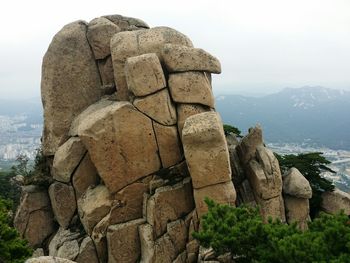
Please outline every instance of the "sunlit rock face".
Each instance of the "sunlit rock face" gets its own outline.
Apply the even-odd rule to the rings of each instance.
[[[215,110],[210,74],[222,72],[219,60],[204,50],[195,48],[188,37],[172,28],[164,27],[150,28],[143,20],[117,15],[110,15],[93,19],[89,23],[78,21],[67,25],[55,35],[44,57],[42,68],[42,81],[41,86],[44,114],[43,150],[45,155],[53,159],[51,174],[53,182],[47,189],[28,188],[24,192],[15,223],[21,234],[28,239],[32,247],[42,247],[49,256],[60,257],[77,262],[197,262],[199,246],[190,233],[200,228],[200,217],[208,211],[203,198],[208,197],[221,204],[236,205],[236,196],[247,203],[260,204],[264,218],[271,216],[285,220],[281,173],[278,164],[271,151],[264,147],[261,128],[255,128],[242,140],[236,140],[234,145],[227,144],[220,115]],[[288,207],[295,207],[298,203],[290,199],[287,203]],[[288,189],[295,195],[295,185],[289,183]],[[290,214],[289,218],[298,220],[297,216]],[[301,197],[307,200],[308,196],[303,192]],[[39,258],[35,262],[47,262]],[[30,206],[38,207],[34,212]],[[41,232],[37,229],[45,225]],[[45,258],[49,263],[53,258]]]

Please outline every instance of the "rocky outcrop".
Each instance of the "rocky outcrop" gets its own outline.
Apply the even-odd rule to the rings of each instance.
[[[305,223],[310,189],[304,179],[294,172],[282,179],[278,163],[272,152],[264,146],[261,128],[255,127],[242,139],[232,137],[226,140],[221,119],[215,108],[211,77],[211,73],[221,73],[221,66],[219,60],[202,49],[194,48],[188,37],[173,29],[166,27],[150,28],[142,20],[116,15],[110,15],[94,19],[88,23],[80,21],[65,26],[54,38],[44,58],[42,73],[42,93],[45,121],[43,139],[44,154],[53,160],[51,171],[53,182],[45,191],[26,187],[15,223],[22,236],[26,237],[33,247],[41,247],[53,257],[61,257],[81,263],[130,262],[198,262],[216,259],[211,251],[198,257],[200,246],[191,233],[200,229],[201,217],[208,211],[204,199],[208,197],[219,203],[233,206],[243,203],[258,204],[265,220],[270,216],[285,221],[285,205],[288,222],[296,221]],[[282,195],[282,184],[284,188],[285,200]]]
[[[350,194],[344,192],[338,189],[336,189],[332,192],[326,192],[322,194],[322,201],[321,206],[324,211],[328,213],[334,214],[339,212],[343,210],[345,214],[350,215]]]
[[[17,211],[14,221],[14,225],[19,232],[21,236],[28,241],[30,246],[34,248],[39,247],[43,244],[46,239],[54,232],[55,228],[54,219],[52,211],[49,197],[46,190],[39,187],[33,185],[29,185],[24,187],[22,191],[21,203]]]
[[[41,92],[44,110],[43,150],[45,155],[54,155],[59,146],[63,144],[68,138],[68,133],[72,120],[89,105],[99,100],[101,96],[100,88],[101,84],[98,69],[86,36],[87,26],[85,22],[81,21],[77,21],[67,25],[59,32],[54,37],[43,59],[42,71]]]

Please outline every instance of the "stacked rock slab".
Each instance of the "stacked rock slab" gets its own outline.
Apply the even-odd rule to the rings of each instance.
[[[258,126],[249,130],[249,134],[243,138],[237,146],[237,154],[239,158],[239,163],[234,166],[242,166],[249,183],[249,187],[251,187],[256,202],[259,206],[264,220],[267,221],[269,217],[279,219],[284,222],[285,220],[285,211],[282,193],[282,176],[278,162],[272,151],[265,147],[263,141],[261,128]],[[247,194],[243,195],[248,199],[252,199]],[[246,183],[244,180],[242,183]]]
[[[44,58],[42,73],[42,94],[45,121],[43,139],[44,154],[53,160],[51,172],[53,182],[42,194],[40,207],[35,211],[27,211],[26,200],[23,201],[17,217],[17,225],[23,236],[27,237],[34,248],[42,247],[45,255],[64,258],[77,262],[197,262],[199,243],[190,234],[199,228],[200,217],[206,212],[205,197],[209,197],[218,202],[234,205],[236,194],[231,179],[231,171],[228,151],[220,117],[215,111],[214,98],[211,85],[211,73],[221,73],[220,61],[205,51],[194,47],[188,37],[173,29],[166,27],[149,28],[143,21],[118,15],[98,17],[87,23],[80,21],[65,26],[54,38]],[[45,220],[46,228],[36,240],[26,233],[33,231],[39,232],[32,217],[43,210],[41,221]],[[30,220],[24,220],[25,214]]]
[[[303,230],[307,229],[307,223],[310,219],[309,212],[309,200],[312,196],[312,190],[310,185],[306,178],[295,168],[291,168],[283,177],[283,185],[284,201],[286,212],[286,218],[288,223],[297,222],[300,229]]]

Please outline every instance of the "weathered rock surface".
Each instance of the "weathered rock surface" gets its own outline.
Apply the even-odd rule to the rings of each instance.
[[[162,163],[162,167],[165,168],[172,166],[180,162],[183,157],[182,151],[182,147],[178,133],[177,126],[166,126],[153,122],[153,125],[158,145],[160,158]]]
[[[136,96],[145,96],[155,92],[166,87],[166,82],[164,74],[159,59],[155,53],[151,53],[149,54],[145,54],[138,56],[128,58],[126,62],[125,67],[127,83],[129,90]]]
[[[283,180],[283,193],[299,198],[311,199],[312,195],[312,189],[308,181],[299,171],[299,170],[293,167],[284,175]]]
[[[102,83],[102,91],[101,91],[103,95],[108,95],[112,94],[116,91],[116,87],[114,79],[114,74],[112,61],[111,56],[108,56],[108,57],[102,60],[97,61]]]
[[[99,177],[97,173],[97,171],[94,165],[91,160],[89,153],[87,153],[77,168],[72,177],[72,184],[74,188],[76,197],[76,199],[79,199],[84,193],[88,188],[90,186],[94,186],[98,184],[99,182]]]
[[[326,192],[322,194],[322,201],[321,206],[324,211],[328,213],[334,214],[339,212],[343,209],[345,214],[350,215],[350,194],[349,194],[338,189],[336,189],[332,192]]]
[[[76,262],[67,259],[55,257],[49,256],[40,256],[42,257],[32,258],[31,258],[25,261],[25,263],[74,263]]]
[[[133,27],[141,28],[145,28],[145,29],[149,28],[148,24],[143,21],[142,20],[137,18],[127,17],[120,15],[109,15],[105,16],[102,16],[108,19],[120,27],[123,31],[128,30],[132,30],[135,28]]]
[[[46,190],[44,190],[36,186],[24,186],[23,189],[20,205],[19,205],[14,221],[14,225],[19,232],[21,236],[25,238],[29,243],[31,247],[35,248],[41,245],[46,238],[53,233],[55,228],[53,215],[52,211],[49,197]]]
[[[68,227],[77,207],[76,204],[76,200],[74,190],[72,186],[60,182],[56,182],[51,184],[49,188],[49,194],[54,215],[57,221],[61,227],[66,228]]]
[[[124,70],[126,60],[131,57],[149,53],[156,53],[162,62],[161,51],[164,44],[169,43],[178,44],[186,46],[192,46],[191,41],[184,35],[173,29],[166,27],[156,27],[148,30],[143,30],[120,32],[112,37],[111,42],[111,51],[116,84],[118,88],[117,97],[120,100],[129,100],[129,92],[127,87],[125,71]]]
[[[120,27],[115,24],[106,18],[102,17],[93,19],[88,25],[87,36],[90,45],[94,54],[95,59],[103,59],[109,55],[110,55],[110,40],[113,35],[121,31]]]
[[[72,240],[66,242],[58,249],[57,256],[61,258],[65,258],[71,260],[73,260],[78,256],[79,252],[79,244],[77,240]]]
[[[67,248],[61,249],[61,254],[67,253],[71,253],[69,251],[69,246],[67,245],[71,244],[73,245],[72,248],[77,247],[70,241],[75,241],[80,237],[80,233],[78,232],[73,232],[68,229],[63,229],[65,228],[60,227],[54,236],[51,240],[48,247],[49,251],[49,255],[54,257],[58,256],[58,253],[61,247],[67,242],[69,244],[64,246]],[[73,249],[72,254],[76,253],[73,251],[77,249]],[[78,247],[78,253],[79,251],[79,245]]]
[[[289,224],[296,222],[297,222],[298,226],[301,230],[306,230],[308,227],[308,221],[310,220],[309,211],[309,200],[305,198],[300,198],[288,195],[284,195],[284,201],[286,213],[286,219]]]
[[[98,100],[101,96],[100,87],[101,86],[99,73],[90,47],[86,37],[86,31],[87,27],[85,23],[81,21],[77,21],[67,25],[55,35],[43,59],[41,87],[41,92],[44,110],[43,151],[45,155],[53,155],[56,151],[58,147],[66,141],[68,133],[72,120],[87,107]]]
[[[213,73],[221,73],[221,65],[218,59],[211,55],[207,52],[202,49],[178,45],[168,44],[164,46],[162,52],[162,56],[165,64],[169,72],[199,71],[205,71]]]
[[[233,184],[230,180],[229,182],[216,184],[215,185],[211,185],[198,189],[194,189],[194,198],[195,200],[198,217],[202,217],[204,214],[208,212],[208,208],[204,200],[205,200],[206,197],[209,198],[217,203],[222,204],[227,204],[233,206],[235,206],[236,196],[236,192],[234,188]]]
[[[107,233],[108,255],[108,262],[111,263],[125,262],[126,263],[130,262],[131,263],[137,262],[139,258],[141,253],[140,246],[140,241],[138,231],[138,226],[146,222],[144,219],[137,219],[123,224],[113,225],[109,227]]]
[[[183,73],[169,74],[169,87],[172,99],[178,103],[196,103],[205,105],[214,108],[214,96],[212,92],[210,83],[206,75],[202,72],[185,72]]]
[[[138,111],[129,102],[115,102],[105,107],[99,108],[86,117],[80,124],[78,130],[79,135],[89,152],[91,159],[95,165],[99,174],[112,194],[131,183],[158,170],[161,165],[157,152],[158,150],[152,125],[152,121],[149,118]]]
[[[153,226],[156,238],[165,233],[168,222],[176,220],[181,217],[181,215],[187,214],[194,209],[194,204],[192,190],[190,182],[187,178],[184,181],[173,186],[166,186],[156,189],[155,194],[150,197],[147,202],[147,222]]]
[[[140,111],[159,123],[165,125],[175,125],[177,121],[176,110],[175,106],[172,102],[169,93],[167,89],[162,90],[155,93],[142,98],[136,98],[132,104]]]
[[[103,185],[99,185],[94,188],[88,188],[84,195],[78,200],[78,210],[80,218],[86,232],[91,235],[93,229],[96,224],[104,217],[109,213],[111,206],[111,202],[112,202],[110,194],[107,188]]]
[[[78,263],[98,263],[99,261],[97,256],[95,247],[91,238],[89,237],[85,237],[87,238],[84,238],[80,246],[79,254],[75,261]]]
[[[181,139],[182,137],[182,132],[184,124],[187,118],[194,115],[205,112],[211,111],[212,110],[208,107],[198,104],[177,104],[177,113],[178,125],[178,129],[180,136]]]
[[[86,150],[83,144],[79,138],[72,137],[59,147],[55,155],[53,163],[53,178],[56,180],[67,183],[70,182],[71,176],[86,152]]]
[[[257,150],[257,155],[259,159],[259,162],[254,160],[250,161],[248,167],[247,176],[254,191],[256,195],[263,199],[267,199],[275,197],[281,195],[282,189],[282,178],[278,162],[272,151],[264,147],[259,147]]]
[[[218,114],[214,112],[207,112],[199,114],[187,118],[182,133],[182,139],[185,155],[192,180],[193,188],[199,188],[215,184],[228,182],[231,181],[231,170],[228,150],[222,124],[221,120]]]
[[[263,146],[262,130],[260,126],[257,126],[254,128],[249,129],[249,133],[243,138],[237,147],[237,152],[243,166],[246,166],[249,162],[250,160],[255,159],[256,155],[256,151],[259,146]]]

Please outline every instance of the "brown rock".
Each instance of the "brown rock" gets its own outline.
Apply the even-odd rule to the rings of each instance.
[[[108,255],[107,246],[107,241],[106,237],[107,233],[107,230],[110,224],[110,214],[108,214],[95,226],[91,235],[91,237],[94,243],[96,250],[96,252],[100,262],[107,262]]]
[[[166,83],[161,64],[155,52],[150,54],[144,54],[139,56],[133,57],[128,58],[125,65],[125,69],[127,82],[129,90],[136,96],[145,96],[155,92],[166,87]]]
[[[98,263],[99,261],[97,256],[95,247],[91,238],[89,237],[85,237],[87,238],[84,238],[80,246],[79,254],[75,261],[78,263]]]
[[[49,255],[54,257],[58,256],[58,253],[61,247],[62,247],[67,241],[69,245],[71,241],[75,241],[80,238],[80,233],[78,232],[73,232],[69,229],[65,229],[61,227],[60,227],[51,240],[50,240],[48,248],[49,252]],[[69,252],[69,246],[66,245],[66,248],[68,248],[67,252],[65,248],[61,249],[61,253]],[[79,246],[78,248],[78,253],[79,251]],[[73,254],[75,253],[74,251]]]
[[[55,155],[53,163],[53,167],[52,171],[54,179],[62,182],[66,182],[66,183],[70,182],[71,176],[73,172],[78,165],[81,160],[86,152],[86,150],[83,144],[79,138],[73,137],[61,145],[58,149]]]
[[[180,219],[175,221],[174,221],[167,224],[167,233],[169,236],[174,246],[176,254],[179,254],[186,249],[186,245],[188,234],[188,230],[186,225],[184,221]]]
[[[177,255],[176,251],[175,246],[172,242],[172,241],[170,237],[167,232],[166,234],[165,234],[155,241],[154,248],[154,258],[153,263],[158,263],[171,262],[176,259]]]
[[[181,144],[176,126],[166,126],[153,122],[153,125],[156,137],[159,150],[160,157],[162,164],[162,168],[166,168],[176,164],[181,161],[183,157]]]
[[[285,210],[284,203],[283,199],[281,195],[268,199],[265,199],[257,198],[257,203],[259,206],[261,215],[262,215],[264,222],[268,222],[268,220],[271,216],[272,219],[278,219],[282,221],[280,222],[284,222],[286,221],[285,214]]]
[[[55,228],[52,210],[50,204],[50,200],[46,190],[41,189],[36,186],[24,186],[22,192],[21,201],[16,213],[14,221],[14,226],[19,232],[21,236],[28,240],[30,246],[35,248],[41,245],[44,240],[50,235],[54,232]]]
[[[58,147],[67,140],[67,136],[72,120],[89,105],[99,100],[101,94],[99,86],[101,86],[99,73],[90,47],[86,37],[86,25],[83,21],[78,21],[67,25],[59,32],[54,37],[44,57],[42,67],[42,73],[41,90],[44,112],[43,150],[45,155],[54,155]]]
[[[108,263],[120,262],[131,263],[137,262],[139,258],[141,253],[140,242],[138,231],[138,226],[146,222],[144,219],[138,219],[123,224],[113,225],[109,227],[107,233],[108,255]]]
[[[109,56],[103,60],[99,60],[97,61],[100,74],[102,83],[102,94],[104,95],[108,95],[112,94],[116,92],[116,88],[114,78],[114,74],[112,61],[111,56]]]
[[[191,116],[186,121],[182,133],[182,140],[186,159],[192,180],[193,187],[196,189],[215,184],[227,182],[231,181],[231,170],[228,150],[221,120],[217,112],[206,112]]]
[[[42,257],[32,258],[31,258],[25,261],[25,263],[74,263],[76,262],[67,259],[55,257],[49,256],[40,256]]]
[[[56,182],[51,184],[49,188],[49,193],[53,211],[56,219],[60,226],[64,228],[68,227],[73,216],[76,210],[76,202],[74,190],[72,186],[64,184],[65,183]]]
[[[178,103],[195,103],[202,104],[209,107],[214,108],[214,96],[212,92],[210,83],[206,76],[203,72],[183,72],[185,73],[169,74],[169,87],[172,99]]]
[[[109,213],[111,206],[111,197],[109,192],[107,188],[103,185],[99,185],[94,188],[88,188],[84,195],[78,199],[78,210],[81,222],[83,225],[86,232],[91,235],[93,229],[97,223]]]
[[[147,224],[140,225],[138,230],[139,230],[140,243],[141,247],[141,258],[140,262],[154,262],[154,238],[153,227],[149,224],[145,223]]]
[[[78,200],[88,188],[90,186],[94,186],[98,184],[99,182],[99,177],[97,173],[97,171],[90,158],[90,157],[89,153],[87,153],[77,168],[73,175],[72,179],[72,183],[75,191],[76,197]]]
[[[115,24],[109,20],[103,17],[93,19],[88,25],[87,36],[90,45],[94,54],[95,59],[103,59],[109,55],[110,55],[110,41],[111,37],[122,30]]]
[[[127,58],[140,55],[138,50],[137,31],[124,31],[126,32],[121,32],[113,36],[110,43],[112,61],[114,72],[114,77],[117,88],[117,99],[121,101],[129,101],[129,91],[127,85],[125,71],[125,63]]]
[[[80,126],[83,126],[83,124],[93,113],[102,109],[115,103],[115,101],[110,100],[104,97],[102,99],[97,102],[91,105],[87,108],[73,120],[69,133],[69,136],[76,137],[78,136],[79,132],[78,130]]]
[[[299,198],[303,198],[310,199],[312,196],[312,190],[310,185],[307,179],[300,173],[298,169],[292,167],[286,174],[283,178],[283,192],[286,194]]]
[[[77,240],[72,240],[66,242],[58,249],[57,256],[61,258],[65,258],[71,260],[73,260],[78,256],[79,252],[79,244]]]
[[[255,207],[256,205],[255,197],[254,196],[254,192],[248,180],[246,178],[241,184],[234,188],[237,190],[237,203],[238,205],[245,204],[250,205]]]
[[[136,98],[132,104],[140,111],[161,124],[166,125],[175,125],[177,121],[176,110],[174,105],[171,100],[169,93],[167,89],[162,90],[155,93],[142,98]]]
[[[156,189],[155,194],[150,197],[147,202],[147,222],[153,226],[155,235],[157,237],[161,236],[162,234],[166,232],[167,224],[169,221],[173,221],[179,219],[182,215],[187,214],[194,209],[194,204],[191,184],[188,177],[182,182],[172,186],[167,186],[161,187]]]
[[[262,146],[263,146],[262,130],[260,126],[256,126],[255,128],[250,128],[249,130],[249,134],[245,136],[237,147],[237,152],[243,166],[246,166],[249,162],[250,160],[255,158],[256,157],[256,153],[257,147]]]
[[[129,30],[131,29],[129,28],[134,26],[140,28],[149,28],[148,24],[143,21],[140,19],[118,15],[106,15],[108,16],[103,16],[108,19],[120,27],[123,31],[125,30]]]
[[[350,194],[349,194],[338,189],[336,189],[332,192],[326,192],[322,194],[322,201],[321,206],[324,211],[328,213],[334,214],[339,212],[343,210],[345,214],[350,215]]]
[[[263,199],[269,199],[281,195],[282,189],[282,178],[280,173],[277,169],[272,173],[268,173],[267,170],[264,170],[262,165],[253,159],[249,164],[247,172],[247,177],[254,191],[255,195]],[[273,154],[270,150],[266,149],[268,151],[273,155]],[[278,164],[277,160],[273,160]]]
[[[309,210],[309,200],[305,198],[299,198],[292,196],[288,195],[284,195],[284,202],[286,213],[286,219],[289,224],[296,222],[297,222],[298,226],[301,230],[306,230],[308,227],[308,221],[310,221]]]
[[[178,45],[168,44],[163,47],[162,55],[166,66],[170,73],[171,72],[198,71],[205,71],[213,73],[221,73],[221,65],[218,59],[211,55],[207,52],[202,49]]]
[[[179,44],[187,46],[192,46],[191,41],[184,35],[173,29],[165,27],[156,27],[148,30],[144,30],[121,32],[112,37],[111,42],[111,51],[116,84],[118,88],[117,96],[118,100],[129,100],[129,91],[128,91],[124,69],[127,58],[149,53],[156,53],[161,61],[161,50],[164,44],[168,43]]]
[[[188,252],[184,251],[182,253],[177,256],[177,258],[172,262],[175,263],[187,263],[187,253]]]
[[[198,189],[194,189],[194,198],[195,200],[197,213],[199,218],[200,218],[205,214],[208,212],[208,208],[205,202],[204,201],[206,197],[220,204],[227,204],[233,206],[235,206],[236,196],[236,192],[234,188],[233,184],[230,180],[229,182],[212,185],[208,186]]]
[[[197,104],[177,104],[177,111],[178,125],[178,129],[180,136],[181,139],[182,137],[182,130],[185,122],[188,117],[201,113],[210,111],[212,110],[208,107]]]
[[[99,174],[111,193],[115,193],[131,183],[135,181],[160,169],[160,161],[157,152],[157,146],[151,120],[137,110],[129,102],[114,102],[114,103],[98,109],[85,117],[81,122],[78,128],[79,136],[89,151],[91,159],[97,169]]]

